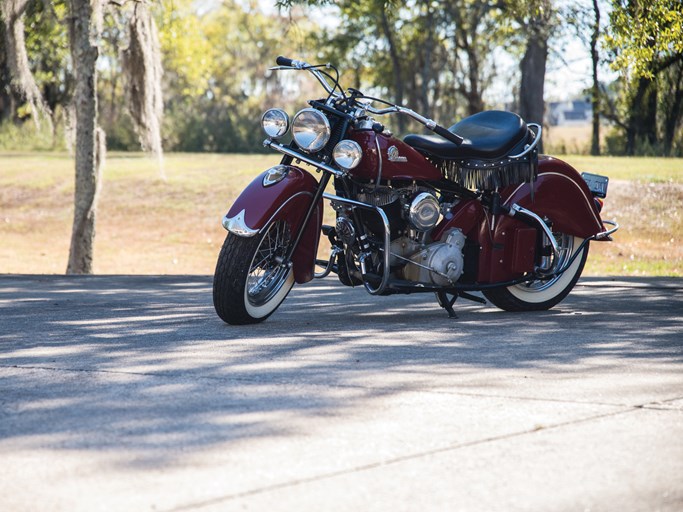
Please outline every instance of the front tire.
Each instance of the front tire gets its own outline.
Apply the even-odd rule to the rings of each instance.
[[[219,317],[226,322],[233,325],[242,325],[262,322],[272,314],[286,298],[294,283],[292,268],[281,264],[283,258],[293,242],[290,225],[283,219],[272,222],[263,232],[252,238],[245,238],[232,234],[228,234],[220,252],[214,276],[213,289],[213,300],[215,309]]]
[[[586,244],[568,269],[560,275],[547,280],[538,280],[502,288],[497,288],[483,292],[486,298],[493,304],[501,309],[514,312],[547,310],[553,307],[563,300],[570,292],[580,277],[588,255],[588,244]],[[579,249],[584,239],[565,234],[555,234],[560,248],[559,260],[556,268],[562,268]]]

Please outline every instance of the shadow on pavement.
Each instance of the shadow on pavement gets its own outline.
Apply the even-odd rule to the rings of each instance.
[[[288,435],[281,418],[297,415],[304,430],[307,417],[339,414],[377,396],[420,388],[422,375],[439,373],[461,386],[484,372],[514,369],[571,374],[598,363],[603,371],[617,371],[638,360],[652,361],[678,372],[683,361],[683,280],[584,279],[563,304],[548,312],[519,315],[465,302],[457,304],[459,320],[449,320],[431,295],[371,297],[361,289],[346,289],[331,279],[296,287],[280,309],[263,324],[236,328],[222,323],[214,313],[211,301],[211,277],[199,276],[0,276],[0,438],[58,449],[134,450],[139,456],[126,464],[149,466],[174,463],[185,451],[250,438]],[[387,375],[382,384],[370,383],[377,374]]]

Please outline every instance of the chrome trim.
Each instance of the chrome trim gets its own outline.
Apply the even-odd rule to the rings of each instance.
[[[343,169],[348,170],[353,169],[359,165],[362,160],[363,156],[363,151],[360,145],[356,141],[349,139],[342,139],[334,146],[332,154],[333,159],[337,165]],[[352,162],[353,165],[347,166],[342,165],[336,155],[338,148],[343,144],[349,144],[353,147],[358,151],[359,157],[355,163]]]
[[[244,219],[245,215],[245,210],[243,209],[238,214],[231,218],[228,217],[227,214],[223,217],[222,222],[223,227],[229,232],[242,237],[252,237],[259,233],[259,230],[252,229],[247,226]]]
[[[364,108],[373,114],[380,115],[398,113],[407,115],[427,127],[428,129],[433,130],[438,124],[433,120],[425,117],[408,108],[396,105],[382,109],[378,109],[369,105]]]
[[[326,78],[316,69],[304,61],[296,60],[292,60],[292,66],[277,66],[269,68],[269,70],[285,70],[289,69],[300,70],[305,70],[314,75],[331,97],[338,98],[342,98],[341,94],[335,91],[335,87],[330,86]],[[326,67],[330,68],[332,66],[328,63]]]
[[[262,182],[263,187],[268,187],[276,184],[283,180],[287,176],[289,172],[290,167],[285,165],[280,164],[270,168],[267,170],[265,172]]]
[[[583,197],[595,221],[597,226],[602,227],[602,222],[595,213],[592,200],[592,197],[590,200],[585,194],[583,190],[576,181],[567,175],[552,171],[548,171],[544,172],[540,172],[537,177],[544,176],[558,176],[569,181],[573,186],[577,188]],[[507,204],[514,195],[524,186],[529,184],[525,182],[520,184],[508,197],[503,204]]]
[[[347,173],[334,168],[328,165],[317,161],[309,157],[284,146],[270,139],[266,139],[263,143],[265,147],[269,147],[281,153],[311,165],[339,177],[345,177]]]
[[[321,151],[329,142],[331,135],[331,127],[328,119],[320,110],[308,107],[302,109],[296,113],[292,121],[291,126],[292,137],[293,137],[299,147],[306,152],[315,153]],[[295,132],[298,125],[307,128],[310,128],[301,120],[300,115],[310,113],[320,120],[324,126],[324,130],[321,132],[309,131],[315,135],[315,137],[312,144],[307,148],[303,147]],[[320,142],[315,142],[324,134],[324,141],[321,145]]]
[[[267,135],[275,139],[278,139],[284,136],[289,130],[291,125],[291,121],[288,114],[283,109],[277,108],[270,108],[263,113],[261,117],[261,124],[262,128]],[[270,136],[265,129],[263,122],[266,115],[270,112],[278,112],[284,115],[284,118],[286,122],[286,126],[284,131],[280,135],[276,135]]]
[[[380,146],[378,137],[375,137],[375,143],[377,151],[378,157],[378,165],[377,178],[373,192],[377,190],[380,184],[382,178],[383,164],[383,160]]]
[[[384,265],[382,279],[378,287],[374,288],[364,280],[364,285],[366,289],[370,294],[375,295],[381,294],[387,287],[389,281],[390,257],[390,226],[387,216],[381,208],[368,204],[357,201],[336,196],[324,192],[323,197],[328,200],[348,204],[352,206],[364,208],[372,210],[379,214],[382,220],[384,227]],[[362,253],[360,261],[362,274],[365,274],[365,260],[368,256],[368,253]]]
[[[516,155],[508,155],[508,157],[506,158],[517,159],[527,155],[529,153],[536,147],[538,143],[541,139],[542,133],[542,128],[540,124],[534,123],[527,123],[527,126],[531,127],[532,126],[537,127],[538,131],[535,135],[534,141],[529,145],[525,148],[523,152]]]
[[[392,162],[403,163],[407,162],[407,157],[400,155],[398,148],[394,145],[393,145],[387,149],[388,160]]]
[[[544,270],[538,267],[534,270],[541,275],[548,275],[554,273],[559,259],[559,246],[555,238],[546,223],[535,213],[514,203],[510,208],[510,216],[513,216],[518,213],[526,215],[533,218],[543,231],[551,244],[554,258],[553,259],[553,263],[549,269]]]
[[[411,226],[419,231],[424,231],[431,230],[438,222],[440,214],[440,206],[436,197],[430,193],[426,192],[420,192],[410,203],[408,215],[408,221]],[[422,224],[414,220],[418,215],[417,210],[419,205],[426,201],[431,202],[435,209],[437,215],[433,223],[429,226]]]
[[[616,232],[620,227],[618,223],[614,221],[608,220],[602,220],[603,224],[607,224],[615,227],[613,227],[613,228],[596,234],[594,237],[597,240],[601,240],[601,239],[609,237],[612,233]]]
[[[333,247],[331,251],[329,260],[326,267],[323,272],[320,273],[314,272],[314,278],[320,279],[328,276],[332,270],[333,264],[335,258],[338,254],[343,252],[342,248],[337,247]]]

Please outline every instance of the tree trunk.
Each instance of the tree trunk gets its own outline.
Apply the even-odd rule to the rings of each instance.
[[[521,73],[519,115],[527,122],[532,122],[543,125],[544,117],[544,86],[548,49],[547,36],[544,30],[538,30],[531,28],[524,55],[520,64]],[[539,144],[539,152],[542,152],[542,140]]]
[[[433,70],[432,63],[435,44],[434,37],[434,33],[428,29],[426,36],[422,58],[423,58],[423,63],[421,77],[421,87],[420,92],[422,113],[428,116],[432,115],[429,95],[433,74]],[[427,26],[432,28],[434,20],[434,14],[428,2],[427,4]]]
[[[592,128],[591,155],[600,156],[600,91],[598,75],[599,56],[598,49],[598,41],[600,34],[600,13],[598,0],[593,0],[594,22],[590,45],[592,65],[592,73],[593,81],[591,94],[592,114]]]
[[[395,92],[394,100],[397,105],[402,105],[403,101],[403,76],[401,62],[401,58],[398,53],[393,35],[385,9],[383,8],[381,12],[381,25],[387,42],[392,63],[392,68],[394,79],[394,86]],[[405,131],[405,117],[400,115],[397,117],[399,132],[402,133]]]
[[[96,63],[99,49],[91,43],[92,17],[93,13],[90,0],[70,0],[72,54],[76,79],[74,102],[76,114],[75,185],[74,218],[67,274],[88,274],[92,272],[96,211],[101,169],[104,134],[97,126]]]
[[[654,82],[648,78],[641,77],[637,81],[637,87],[636,92],[631,101],[628,111],[628,116],[626,134],[626,146],[625,151],[628,156],[634,156],[639,149],[638,142],[643,140],[644,137],[650,140],[650,133],[656,131],[656,101],[654,105],[655,109],[651,111],[653,104],[653,90],[656,87]]]
[[[44,101],[40,90],[32,74],[26,49],[24,16],[30,0],[3,0],[0,4],[4,25],[4,39],[6,63],[10,71],[12,84],[30,106],[33,119],[38,128],[40,124],[40,116],[44,117],[51,125],[51,112]]]
[[[676,129],[683,115],[683,63],[678,63],[678,69],[672,73],[671,105],[665,113],[664,128],[664,135],[663,144],[665,156],[672,156],[674,141],[676,134]]]

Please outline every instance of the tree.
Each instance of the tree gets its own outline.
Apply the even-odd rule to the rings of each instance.
[[[104,0],[66,0],[67,20],[74,82],[72,104],[75,111],[76,125],[74,217],[67,273],[92,273],[96,213],[101,171],[106,146],[104,132],[98,125],[97,98],[97,74],[96,65],[99,54],[98,44],[101,36]],[[160,118],[158,90],[153,81],[160,79],[154,24],[144,0],[123,0],[107,6],[121,10],[132,3],[130,62],[128,67],[135,75],[130,81],[133,90],[131,103],[137,115],[134,118],[144,146],[160,151]],[[6,43],[7,61],[12,74],[12,82],[30,105],[34,120],[41,114],[47,117],[50,112],[30,70],[23,20],[31,0],[5,0],[2,5],[2,14]]]
[[[593,7],[594,21],[592,28],[590,40],[590,48],[592,68],[592,80],[591,95],[592,117],[591,155],[600,156],[600,85],[598,73],[599,61],[598,43],[601,31],[600,26],[600,8],[597,0],[592,0]]]
[[[97,85],[96,63],[98,56],[98,49],[91,40],[91,31],[93,27],[93,7],[90,0],[69,0],[70,4],[71,23],[70,32],[76,85],[73,99],[76,115],[75,178],[74,217],[67,272],[77,274],[92,273],[93,251],[96,212],[102,164],[105,150],[104,133],[97,125]]]
[[[337,30],[329,30],[321,45],[324,58],[335,59],[352,68],[354,86],[378,89],[395,103],[407,105],[446,124],[461,116],[470,115],[486,108],[484,97],[495,73],[494,51],[501,41],[501,3],[491,0],[420,0],[408,3],[385,0],[344,1],[334,3],[339,10],[339,22]],[[400,133],[418,127],[400,115],[395,121]],[[286,5],[297,4],[322,4],[326,2],[311,0],[282,2]]]
[[[576,36],[587,46],[590,55],[592,68],[591,77],[592,81],[589,91],[592,113],[592,127],[590,153],[595,156],[600,156],[600,127],[601,105],[601,85],[599,79],[599,67],[601,62],[600,49],[600,43],[603,30],[601,26],[601,12],[599,0],[591,0],[591,6],[586,5],[582,2],[577,2],[565,8],[563,17],[569,25],[575,29]]]
[[[543,125],[545,109],[544,94],[546,67],[549,50],[549,40],[553,31],[558,24],[559,20],[557,11],[554,7],[551,0],[507,0],[507,8],[521,28],[525,38],[524,52],[520,63],[519,114],[525,120]],[[539,145],[539,151],[542,151],[542,141]]]
[[[12,85],[23,97],[30,107],[35,122],[39,124],[41,117],[49,120],[51,112],[44,100],[31,71],[26,46],[24,16],[31,0],[3,0],[1,7],[2,18],[4,23],[5,49],[6,62],[10,72]]]
[[[680,97],[683,93],[677,71],[683,61],[683,3],[677,0],[613,0],[609,32],[606,38],[607,45],[614,53],[613,68],[621,72],[622,91],[621,112],[613,112],[612,116],[625,133],[625,153],[632,155],[643,151],[672,153],[676,131],[683,115]],[[661,126],[660,117],[665,117],[664,130]]]

